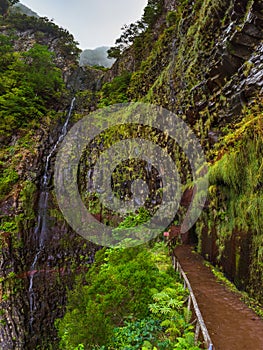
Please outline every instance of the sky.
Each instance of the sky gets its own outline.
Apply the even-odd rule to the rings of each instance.
[[[28,7],[42,17],[47,17],[54,20],[55,23],[66,29],[73,34],[81,49],[93,49],[100,46],[113,46],[116,39],[121,35],[121,27],[125,24],[129,24],[139,20],[148,1],[146,0],[21,0],[20,2]]]

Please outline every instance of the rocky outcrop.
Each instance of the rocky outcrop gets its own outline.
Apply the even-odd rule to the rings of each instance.
[[[69,77],[67,83],[67,88],[72,91],[75,92],[81,91],[85,91],[90,90],[88,91],[94,92],[98,91],[101,87],[102,83],[102,78],[105,74],[103,70],[98,69],[87,66],[84,66],[77,69],[76,68],[73,72]]]

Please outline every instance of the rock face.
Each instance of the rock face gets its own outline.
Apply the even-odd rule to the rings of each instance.
[[[69,78],[67,82],[67,88],[73,91],[83,91],[87,90],[94,91],[98,91],[101,87],[101,82],[103,75],[103,71],[102,71],[98,69],[94,69],[88,66],[84,66],[86,67],[81,67],[75,70],[72,73]]]
[[[73,286],[76,274],[84,272],[93,260],[97,247],[76,235],[63,219],[58,210],[53,192],[53,186],[50,182],[48,186],[43,187],[43,178],[48,157],[61,132],[62,124],[53,125],[52,131],[46,130],[39,131],[38,140],[38,149],[34,149],[34,154],[25,154],[20,166],[20,179],[24,178],[27,184],[23,183],[23,188],[18,186],[1,204],[1,218],[22,218],[18,225],[19,231],[1,232],[1,252],[0,257],[1,273],[1,290],[0,294],[1,308],[1,314],[0,345],[2,349],[33,349],[38,347],[47,348],[50,343],[56,342],[56,332],[54,328],[55,319],[61,317],[66,303],[66,291]],[[52,176],[54,153],[49,164],[48,174],[49,182]],[[41,235],[44,239],[41,244]]]
[[[83,274],[93,259],[97,247],[76,235],[66,223],[60,213],[55,200],[52,179],[56,145],[64,130],[67,118],[70,126],[74,117],[74,111],[71,107],[87,112],[95,102],[92,97],[95,91],[99,86],[101,71],[89,69],[78,69],[76,58],[79,51],[73,47],[70,53],[64,45],[71,38],[69,34],[59,30],[57,26],[48,23],[46,19],[41,22],[43,31],[34,29],[35,21],[30,21],[25,17],[20,17],[24,19],[17,24],[25,29],[16,28],[12,30],[15,35],[14,46],[15,51],[27,51],[36,43],[48,46],[49,50],[54,53],[56,66],[61,69],[68,90],[62,98],[59,106],[54,106],[57,110],[57,114],[53,119],[43,118],[40,125],[36,127],[30,138],[31,146],[18,146],[21,139],[25,135],[25,131],[18,130],[9,138],[2,139],[7,157],[20,157],[16,169],[19,179],[8,194],[2,198],[0,205],[0,241],[1,245],[0,260],[1,271],[0,276],[0,349],[26,349],[49,348],[52,344],[56,344],[57,336],[54,326],[55,319],[61,317],[66,303],[66,291],[73,286],[77,274]],[[82,91],[85,83],[85,90],[89,89],[90,100],[82,102],[83,97],[77,97],[75,106],[71,105],[72,96],[78,91]],[[11,25],[1,27],[1,34],[8,35]],[[14,150],[12,155],[7,153],[10,147]]]
[[[163,2],[163,12],[152,29],[147,31],[144,38],[137,39],[134,45],[125,51],[123,55],[106,75],[104,79],[111,81],[115,75],[121,75],[126,69],[133,73],[127,90],[130,99],[161,105],[174,112],[189,124],[201,141],[211,165],[221,166],[220,160],[225,154],[238,153],[243,161],[244,170],[251,165],[243,160],[252,157],[252,153],[239,144],[258,142],[256,149],[260,150],[262,146],[262,128],[254,121],[262,117],[263,71],[262,41],[263,35],[263,1],[224,1],[216,2],[210,1],[176,2],[167,0]],[[245,195],[246,187],[244,179],[249,176],[245,172],[243,181],[240,171],[239,186],[226,179],[217,179],[215,184],[211,183],[209,199],[203,214],[193,231],[199,236],[199,251],[214,263],[220,265],[228,276],[240,288],[245,290],[262,302],[262,293],[259,286],[263,279],[262,262],[262,245],[263,239],[259,226],[253,225],[262,215],[262,207],[259,203],[254,209],[255,215],[253,219],[247,215],[247,220],[239,222],[238,217],[246,215],[246,210],[237,207],[242,201],[241,197],[246,198],[253,193],[260,203],[262,196],[259,183]],[[262,169],[259,163],[251,172],[256,178]],[[249,211],[253,201],[251,197],[251,201],[242,204]],[[232,168],[232,175],[227,173],[227,167],[224,171],[225,176],[238,176]],[[222,227],[229,230],[227,234]],[[234,190],[236,185],[240,190]],[[235,207],[236,212],[230,212]]]
[[[0,292],[1,312],[0,347],[4,349],[33,349],[39,346],[45,348],[56,341],[56,332],[53,325],[55,319],[62,316],[66,298],[66,290],[74,285],[76,274],[83,272],[92,261],[97,247],[76,235],[63,219],[59,213],[53,193],[52,183],[43,188],[43,178],[48,157],[61,132],[63,122],[52,126],[52,131],[46,129],[40,130],[36,136],[38,140],[37,147],[32,153],[24,154],[20,166],[20,180],[24,179],[23,185],[19,185],[1,202],[1,219],[21,218],[14,232],[1,232],[1,250],[0,259],[2,288]],[[48,171],[49,182],[53,172],[54,153]],[[42,244],[40,240],[43,231],[44,239]]]

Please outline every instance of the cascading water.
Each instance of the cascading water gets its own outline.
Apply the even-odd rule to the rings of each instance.
[[[34,236],[37,241],[38,239],[38,248],[36,253],[32,264],[30,269],[29,286],[29,298],[30,318],[29,322],[30,324],[30,330],[32,331],[33,324],[34,320],[34,312],[36,309],[36,298],[34,290],[34,278],[36,271],[36,266],[40,256],[45,246],[45,241],[47,237],[48,208],[49,190],[49,185],[52,174],[50,163],[52,157],[56,151],[58,146],[65,136],[66,136],[68,124],[74,108],[75,102],[75,97],[71,100],[71,104],[65,121],[62,128],[59,136],[56,142],[51,149],[46,159],[43,176],[41,183],[41,191],[38,204],[38,211],[37,224],[34,231]]]

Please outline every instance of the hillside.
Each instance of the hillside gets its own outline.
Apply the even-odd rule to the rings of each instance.
[[[99,66],[107,68],[110,68],[113,64],[115,60],[111,58],[110,60],[107,56],[108,56],[107,52],[109,48],[110,47],[99,47],[93,50],[89,49],[83,50],[80,56],[80,66],[86,66],[84,65],[93,66]]]
[[[24,14],[28,16],[39,17],[37,13],[31,10],[31,9],[24,5],[20,3],[16,3],[12,8],[12,11],[16,12],[16,11],[20,13]]]
[[[183,120],[194,133],[202,146],[208,166],[209,186],[206,200],[201,215],[187,232],[182,231],[186,213],[195,199],[196,185],[190,163],[195,153],[187,139],[185,143],[190,159],[166,132],[144,128],[129,130],[133,138],[139,137],[158,142],[176,164],[182,187],[182,197],[172,223],[176,228],[185,243],[192,243],[203,257],[218,267],[239,289],[244,291],[261,306],[263,302],[262,286],[263,280],[263,211],[262,114],[263,80],[263,5],[261,0],[194,0],[149,0],[141,19],[127,27],[110,50],[110,56],[117,60],[109,70],[78,65],[80,51],[72,35],[47,19],[9,11],[1,3],[0,32],[0,107],[0,190],[0,264],[1,268],[0,283],[0,349],[57,349],[60,343],[63,349],[76,349],[77,344],[104,345],[102,336],[97,344],[91,331],[86,338],[78,329],[89,329],[94,319],[85,313],[82,325],[74,314],[83,313],[83,302],[90,302],[89,306],[109,340],[114,326],[123,327],[123,318],[128,317],[129,331],[133,332],[129,317],[137,317],[136,322],[149,316],[145,308],[150,302],[152,285],[145,275],[138,273],[139,282],[132,279],[133,263],[138,267],[143,263],[161,289],[170,287],[170,271],[164,276],[153,263],[151,242],[141,249],[132,248],[125,253],[119,252],[119,264],[111,249],[109,255],[101,250],[94,265],[95,252],[102,247],[83,238],[71,228],[60,211],[54,187],[54,165],[57,152],[66,133],[75,123],[98,109],[120,103],[137,102],[161,106]],[[157,209],[161,202],[161,184],[160,175],[152,165],[144,162],[125,162],[122,167],[115,166],[112,183],[116,196],[123,201],[132,197],[131,185],[135,179],[146,181],[152,194],[144,209],[124,218],[117,212],[111,211],[101,205],[96,194],[89,192],[92,172],[101,153],[112,146],[113,141],[127,139],[127,129],[120,127],[100,135],[85,148],[78,169],[78,188],[83,200],[96,219],[111,227],[129,227],[146,221]],[[126,304],[125,293],[126,284],[120,279],[124,270],[130,285],[129,298],[137,297],[146,300],[137,308]],[[136,285],[146,280],[147,288],[139,293]],[[111,288],[114,283],[109,281],[116,281],[119,305]],[[97,282],[98,294],[94,289],[89,281]],[[160,320],[153,327],[158,335]],[[197,171],[201,180],[204,168]],[[100,280],[105,284],[105,289],[101,288]],[[131,314],[125,316],[125,307]],[[71,169],[68,163],[64,171]]]

